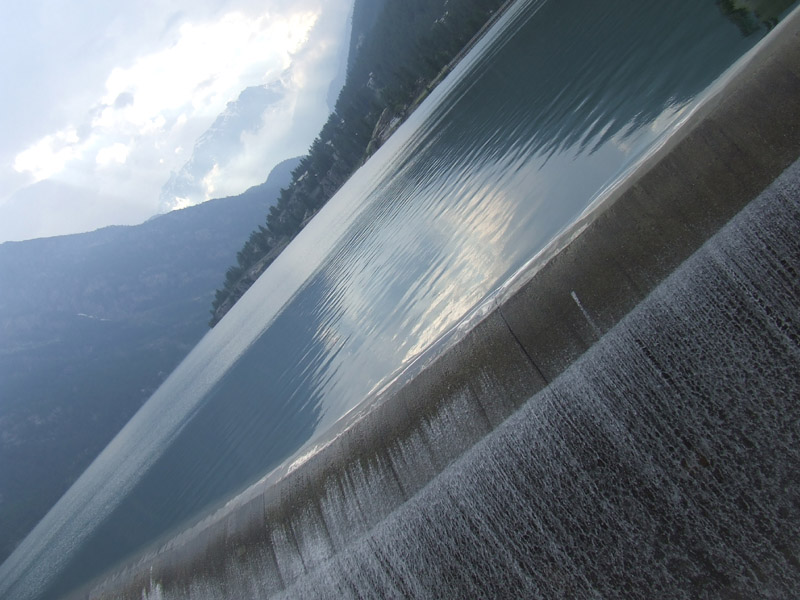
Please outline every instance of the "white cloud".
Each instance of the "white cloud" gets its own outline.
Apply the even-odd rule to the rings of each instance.
[[[158,52],[141,57],[130,66],[114,68],[106,82],[106,94],[100,101],[103,109],[93,123],[94,128],[111,128],[144,134],[153,133],[162,129],[171,113],[182,113],[176,124],[181,125],[192,114],[216,115],[240,90],[244,76],[249,72],[256,71],[261,82],[290,66],[291,56],[302,47],[319,16],[317,12],[305,11],[284,17],[274,17],[268,13],[254,19],[237,12],[231,13],[214,22],[182,25],[177,43]]]
[[[309,142],[319,130],[323,122],[324,108],[317,111],[319,119],[309,119],[306,115],[303,123],[294,123],[294,117],[298,100],[297,89],[291,89],[282,101],[271,106],[263,115],[263,126],[256,132],[246,132],[241,135],[242,150],[237,156],[233,157],[215,173],[214,194],[218,197],[233,195],[240,193],[247,188],[265,180],[270,168],[285,158],[306,154]],[[322,105],[324,98],[321,90],[317,97]]]
[[[28,68],[24,79],[0,65],[3,75],[14,82],[12,93],[1,96],[4,137],[0,154],[0,221],[9,216],[1,210],[6,200],[23,187],[44,179],[92,191],[101,196],[136,205],[145,217],[158,212],[160,187],[189,159],[196,142],[227,105],[247,87],[268,84],[279,79],[285,83],[285,97],[266,118],[258,139],[244,139],[244,149],[261,155],[236,157],[236,165],[223,164],[205,180],[206,195],[235,194],[264,179],[274,163],[305,151],[327,116],[324,95],[334,73],[336,56],[343,44],[346,19],[352,0],[237,0],[148,2],[148,12],[91,0],[84,5],[49,13],[49,24],[36,39],[53,41],[26,45],[33,65],[49,65],[53,68]],[[107,224],[114,224],[113,205],[109,207]],[[71,34],[63,35],[67,24]],[[20,36],[20,45],[29,38]]]
[[[71,127],[53,134],[46,136],[30,147],[17,155],[14,161],[14,169],[20,173],[28,172],[38,181],[48,178],[61,171],[70,160],[79,158],[82,154],[76,129]]]
[[[125,163],[128,157],[131,148],[121,143],[116,143],[114,144],[103,148],[98,151],[96,158],[96,165],[103,167],[108,166],[114,163],[121,165]]]
[[[273,15],[267,12],[253,19],[238,12],[232,12],[215,21],[184,24],[175,43],[156,52],[137,58],[131,66],[114,68],[106,80],[104,96],[99,99],[89,134],[80,137],[73,126],[41,139],[15,156],[14,169],[20,173],[29,173],[37,181],[55,176],[71,161],[94,153],[99,167],[126,163],[131,148],[119,143],[108,145],[105,139],[124,136],[134,139],[155,138],[156,148],[164,143],[157,139],[168,135],[180,135],[180,131],[193,118],[211,119],[222,110],[227,102],[238,95],[248,75],[255,71],[259,83],[277,75],[290,65],[292,55],[303,47],[319,17],[319,11],[307,10],[287,15]],[[165,131],[169,122],[172,131]]]
[[[215,163],[211,171],[203,178],[202,183],[204,188],[205,200],[209,200],[214,197],[214,196],[220,173],[219,165]]]
[[[179,197],[175,196],[175,203],[174,210],[179,210],[193,206],[193,202],[188,198]]]

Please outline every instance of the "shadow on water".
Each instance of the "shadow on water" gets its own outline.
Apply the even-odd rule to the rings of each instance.
[[[724,15],[737,25],[743,35],[748,36],[760,31],[773,29],[787,9],[794,4],[794,0],[717,0],[717,4]]]
[[[679,0],[652,3],[627,0],[610,5],[586,0],[575,0],[564,3],[549,2],[533,4],[526,25],[503,42],[501,49],[477,62],[472,73],[450,92],[458,99],[458,113],[452,110],[455,103],[443,102],[435,115],[437,143],[460,148],[453,154],[470,163],[477,155],[482,163],[513,152],[549,157],[567,150],[579,154],[594,152],[614,138],[624,141],[639,130],[650,125],[666,110],[687,104],[731,63],[732,50],[738,55],[756,40],[741,40],[732,29],[719,26],[719,13],[710,2],[689,3]],[[463,150],[476,142],[482,144],[471,152]],[[793,2],[781,1],[783,9]]]

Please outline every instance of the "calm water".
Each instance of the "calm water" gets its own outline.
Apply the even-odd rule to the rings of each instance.
[[[743,35],[741,28],[723,15],[713,0],[619,1],[611,5],[590,0],[520,0],[386,145],[338,193],[224,320],[202,341],[0,570],[0,596],[20,598],[56,597],[263,475],[351,410],[507,280],[686,115],[702,91],[764,34]]]

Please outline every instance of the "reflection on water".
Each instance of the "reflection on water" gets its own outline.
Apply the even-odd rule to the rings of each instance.
[[[751,35],[763,29],[772,29],[779,21],[780,16],[793,4],[795,0],[718,0],[718,4],[722,12],[738,26],[744,35]]]
[[[162,387],[118,439],[4,567],[8,582],[29,565],[36,566],[18,588],[8,587],[21,599],[60,569],[62,573],[45,597],[75,585],[266,472],[350,410],[491,293],[581,213],[592,199],[624,172],[690,109],[696,96],[759,38],[744,35],[714,0],[618,1],[611,5],[593,0],[521,0],[365,167],[337,195]],[[732,2],[736,6],[779,6],[776,2]]]
[[[317,276],[327,281],[333,297],[345,297],[337,327],[351,338],[337,376],[326,384],[323,427],[405,361],[422,350],[517,269],[585,208],[588,201],[627,167],[683,114],[692,99],[752,41],[743,39],[712,4],[675,1],[659,3],[622,2],[612,10],[597,2],[525,3],[508,35],[501,35],[439,99],[428,120],[437,126],[420,128],[414,137],[414,151],[405,153],[395,174],[368,197],[368,205],[354,225],[359,236],[346,239]],[[328,310],[323,300],[318,310]]]

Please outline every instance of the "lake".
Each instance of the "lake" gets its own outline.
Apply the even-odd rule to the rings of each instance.
[[[615,2],[518,0],[387,143],[340,190],[215,329],[208,334],[0,569],[0,597],[54,598],[79,585],[246,487],[320,435],[377,391],[488,298],[682,122],[716,79],[768,31],[748,8],[780,14],[786,2],[738,2],[739,11],[728,14],[713,0],[621,1]]]

